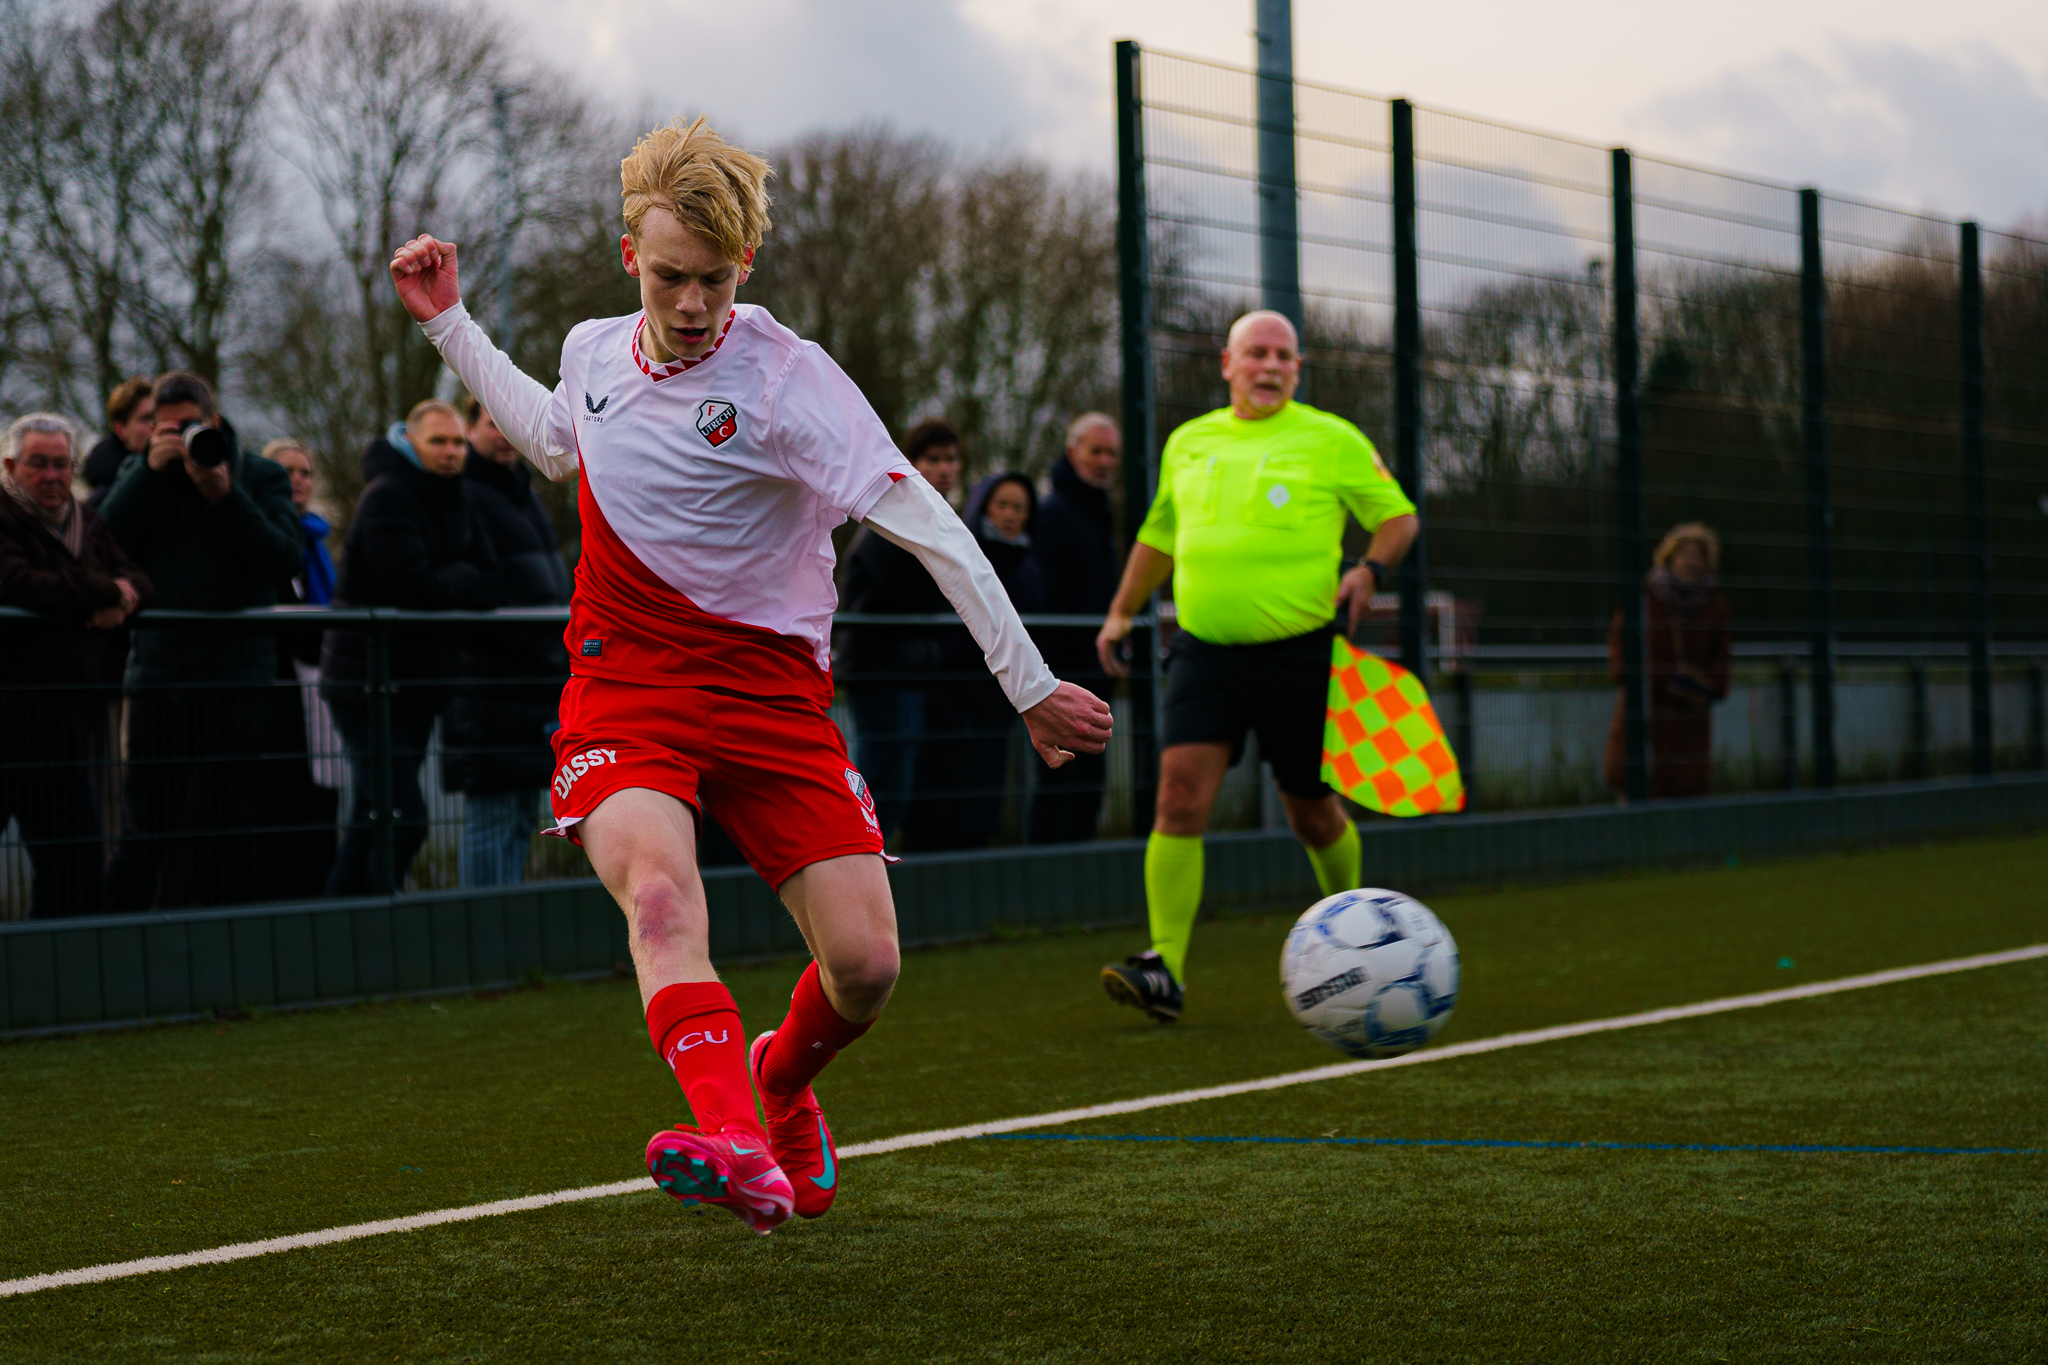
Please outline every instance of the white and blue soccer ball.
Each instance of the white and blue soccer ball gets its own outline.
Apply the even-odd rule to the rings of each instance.
[[[1449,931],[1425,905],[1396,891],[1368,887],[1333,895],[1308,908],[1288,934],[1281,957],[1280,974],[1288,1008],[1302,1027],[1333,1048],[1358,1058],[1386,1058],[1412,1051],[1439,1034],[1455,1007],[1460,978],[1457,948]]]

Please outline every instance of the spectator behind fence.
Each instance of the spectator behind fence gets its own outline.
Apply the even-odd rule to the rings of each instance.
[[[460,859],[463,886],[515,885],[524,881],[527,858],[539,820],[541,797],[555,766],[549,739],[557,724],[561,690],[570,670],[558,624],[473,631],[464,636],[461,671],[466,684],[453,695],[443,716],[443,779],[447,789],[465,794],[465,820]],[[474,511],[498,561],[500,596],[506,606],[559,606],[569,602],[572,584],[551,519],[532,485],[531,469],[474,397],[466,403],[469,445],[463,476]]]
[[[125,676],[128,698],[126,806],[128,823],[108,872],[108,909],[115,911],[233,903],[263,897],[275,880],[275,858],[289,856],[258,830],[272,821],[273,801],[249,770],[267,729],[277,644],[275,634],[137,628]],[[285,471],[241,451],[232,426],[218,414],[212,389],[196,375],[175,371],[159,376],[152,391],[156,423],[145,457],[128,460],[100,510],[112,534],[154,583],[158,608],[222,612],[275,605],[278,587],[299,565],[303,545]]]
[[[105,405],[108,433],[93,446],[83,462],[80,475],[88,487],[87,506],[97,510],[111,489],[122,467],[130,456],[141,455],[148,446],[154,425],[153,381],[136,376],[122,382],[109,394]]]
[[[278,637],[276,681],[263,745],[265,790],[273,804],[271,819],[279,835],[265,898],[300,899],[321,895],[336,852],[335,819],[338,805],[337,736],[315,685],[323,631],[314,619],[282,629]],[[304,543],[298,571],[279,585],[277,600],[282,605],[327,607],[333,595],[334,566],[325,542],[330,524],[311,509],[315,486],[314,461],[303,443],[289,438],[267,442],[261,454],[286,472]]]
[[[1039,504],[1031,531],[1032,553],[1045,588],[1045,612],[1084,615],[1099,620],[1106,615],[1120,577],[1120,560],[1114,539],[1109,495],[1119,467],[1122,440],[1116,422],[1105,414],[1090,411],[1078,417],[1068,426],[1064,452],[1049,471],[1049,491]],[[1029,841],[1034,844],[1082,841],[1094,838],[1103,797],[1107,761],[1104,754],[1080,754],[1061,768],[1040,771],[1029,823]],[[1056,675],[1085,687],[1107,702],[1113,685],[1097,659],[1092,628],[1043,629],[1033,632]]]
[[[35,873],[31,912],[36,918],[95,913],[102,907],[102,832],[89,781],[92,728],[104,719],[98,688],[100,655],[110,634],[152,595],[148,578],[119,547],[100,518],[73,496],[75,431],[65,418],[39,412],[18,419],[8,428],[0,468],[0,604],[62,618],[62,625],[9,627],[0,657],[0,688],[8,720],[4,750],[0,748],[0,828],[15,820]]]
[[[456,409],[441,400],[426,400],[369,446],[361,463],[367,483],[348,530],[334,603],[335,607],[386,607],[417,611],[490,609],[500,604],[499,568],[463,473],[468,443]],[[418,778],[434,723],[448,696],[447,682],[460,671],[459,632],[440,627],[400,627],[391,631],[391,787],[394,810],[392,888],[401,887],[427,834],[427,806]],[[347,747],[352,776],[351,816],[327,886],[330,895],[370,894],[377,833],[371,816],[375,776],[366,693],[369,635],[360,629],[329,629],[322,650],[322,690]]]
[[[1645,647],[1647,671],[1650,789],[1652,797],[1690,797],[1706,794],[1711,781],[1711,707],[1728,695],[1731,684],[1730,608],[1716,584],[1720,546],[1714,531],[1695,521],[1673,527],[1658,546],[1645,585]],[[1604,758],[1604,779],[1612,790],[1626,791],[1625,696],[1617,695]],[[1610,677],[1622,682],[1621,613],[1614,613],[1608,641]]]
[[[921,851],[984,848],[1000,830],[1008,759],[1018,717],[999,685],[983,668],[981,650],[963,625],[941,631],[940,680],[929,690],[925,738],[917,756],[913,795],[903,826],[903,846]],[[1036,494],[1029,477],[1011,470],[984,478],[972,488],[965,520],[1019,613],[1043,611],[1046,591],[1031,551]]]
[[[315,484],[314,461],[304,445],[295,439],[284,438],[271,441],[262,450],[263,457],[284,469],[290,480],[291,499],[304,540],[300,568],[289,581],[290,600],[302,605],[327,606],[333,599],[335,584],[335,567],[325,539],[331,534],[331,525],[311,507]]]
[[[877,819],[885,838],[898,828],[912,796],[919,748],[926,729],[927,699],[940,663],[942,627],[858,626],[844,631],[837,669],[853,712],[857,734],[856,763],[875,799]],[[871,614],[952,614],[952,607],[914,554],[864,528],[851,545],[841,600],[842,611]],[[935,418],[915,425],[903,440],[904,455],[934,489],[950,500],[958,482],[961,466],[960,438],[948,424]]]

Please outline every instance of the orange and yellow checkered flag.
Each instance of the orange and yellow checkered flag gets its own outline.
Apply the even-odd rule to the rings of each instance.
[[[1369,809],[1396,817],[1463,810],[1465,795],[1458,764],[1424,687],[1412,673],[1371,653],[1359,650],[1341,636],[1335,638],[1323,749],[1322,778],[1349,799]]]

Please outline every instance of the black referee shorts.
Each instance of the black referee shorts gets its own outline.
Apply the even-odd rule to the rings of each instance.
[[[1331,794],[1320,774],[1335,623],[1305,634],[1259,644],[1221,645],[1205,642],[1182,630],[1170,645],[1165,691],[1162,747],[1191,743],[1229,744],[1233,766],[1241,759],[1248,730],[1258,735],[1260,758],[1271,766],[1276,785],[1289,795],[1312,800]]]

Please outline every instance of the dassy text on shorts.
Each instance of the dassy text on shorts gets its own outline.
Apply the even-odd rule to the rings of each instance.
[[[560,768],[553,782],[554,791],[558,797],[566,797],[576,781],[590,769],[609,763],[617,763],[616,750],[593,748],[571,756]]]

